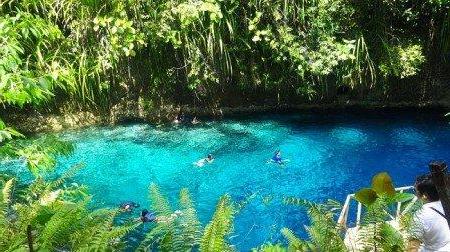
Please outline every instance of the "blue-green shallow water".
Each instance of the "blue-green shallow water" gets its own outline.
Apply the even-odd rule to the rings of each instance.
[[[246,251],[267,241],[281,241],[280,228],[289,227],[301,236],[305,235],[303,225],[308,224],[304,209],[282,205],[282,196],[292,196],[320,202],[330,198],[342,201],[346,195],[361,187],[368,185],[372,176],[381,171],[389,171],[397,186],[411,185],[416,175],[427,171],[427,165],[430,160],[439,159],[450,161],[450,125],[443,118],[441,113],[407,113],[399,114],[380,113],[374,114],[269,115],[213,122],[209,121],[194,127],[159,127],[143,124],[133,124],[111,127],[97,127],[62,133],[63,137],[76,143],[76,151],[72,157],[59,159],[58,173],[79,162],[84,162],[87,166],[74,178],[78,182],[88,185],[96,207],[113,207],[124,201],[131,200],[148,207],[148,185],[153,182],[157,183],[175,204],[180,188],[188,187],[195,200],[201,221],[205,224],[210,220],[219,197],[227,192],[236,201],[240,201],[251,195],[256,195],[236,216],[234,234],[230,240],[240,251]],[[266,163],[276,149],[281,149],[283,157],[292,160],[283,167]],[[192,163],[209,153],[217,157],[214,162],[201,168],[194,167]]]

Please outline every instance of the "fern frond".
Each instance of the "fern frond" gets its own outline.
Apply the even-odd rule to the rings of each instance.
[[[4,204],[7,205],[11,203],[11,195],[14,183],[14,179],[9,179],[4,185],[2,189],[2,198],[0,202],[0,204]]]
[[[188,189],[182,189],[180,192],[180,203],[182,215],[176,220],[176,233],[174,237],[174,246],[176,250],[183,251],[190,251],[199,244],[201,236],[201,225],[199,219],[198,221],[197,213],[195,209],[194,204],[189,193]]]
[[[81,169],[85,167],[86,166],[82,163],[80,163],[72,166],[66,171],[57,179],[50,183],[49,182],[48,189],[51,190],[60,187],[61,185],[67,181],[67,179],[71,178]]]
[[[311,220],[311,226],[306,228],[309,236],[310,241],[303,241],[296,239],[294,235],[286,230],[283,233],[294,247],[299,246],[301,251],[305,250],[332,251],[347,251],[339,230],[334,219],[335,216],[340,208],[340,204],[338,202],[330,200],[324,204],[318,204],[293,197],[286,197],[283,201],[285,204],[301,206],[307,208],[308,214]]]
[[[289,250],[282,245],[280,244],[272,244],[268,243],[270,244],[264,244],[258,248],[256,248],[252,249],[252,252],[279,252],[296,251],[294,250]],[[303,251],[302,249],[301,251]]]
[[[150,186],[150,193],[149,197],[151,202],[151,209],[156,213],[159,215],[168,216],[173,212],[167,199],[160,191],[158,186],[157,185],[152,183]]]
[[[288,242],[289,248],[295,250],[301,249],[303,244],[303,243],[300,239],[296,237],[292,230],[291,230],[287,228],[283,228],[281,231],[282,235],[285,237]]]
[[[226,240],[227,236],[231,233],[233,220],[235,212],[230,196],[226,195],[221,197],[217,206],[214,214],[212,219],[205,229],[200,245],[200,251],[204,252],[227,251],[233,251],[232,247],[228,244]]]
[[[401,233],[392,227],[387,222],[390,218],[388,204],[388,200],[384,197],[378,197],[374,203],[367,207],[367,210],[363,218],[361,226],[358,233],[358,241],[366,250],[389,251],[403,251],[404,247],[404,242]]]
[[[174,229],[173,222],[165,222],[161,223],[157,223],[155,227],[153,227],[151,231],[147,234],[144,240],[142,241],[136,251],[149,251],[150,248],[157,247],[163,251],[171,251],[172,246],[171,239],[173,236],[173,231]]]
[[[72,232],[80,226],[79,222],[83,217],[87,215],[87,211],[84,204],[80,203],[76,204],[67,204],[67,203],[58,207],[58,208],[55,214],[46,222],[44,227],[38,239],[39,244],[44,248],[53,249],[60,246],[65,246]]]

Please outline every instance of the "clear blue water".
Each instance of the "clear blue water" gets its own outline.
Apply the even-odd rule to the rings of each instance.
[[[236,201],[244,200],[250,195],[254,195],[253,199],[236,215],[234,233],[230,240],[240,251],[247,251],[267,241],[281,241],[280,228],[289,227],[301,236],[305,236],[304,225],[308,223],[304,209],[283,205],[281,199],[286,195],[321,202],[329,198],[343,201],[346,195],[369,184],[372,176],[381,171],[389,171],[397,186],[410,185],[418,174],[426,172],[429,161],[435,159],[450,161],[450,124],[443,119],[442,113],[409,113],[339,114],[306,114],[257,116],[218,121],[208,121],[198,126],[160,127],[144,124],[132,124],[110,127],[95,127],[62,133],[62,137],[75,142],[76,150],[73,156],[59,159],[58,173],[79,162],[87,164],[74,179],[78,182],[88,185],[96,207],[114,207],[123,201],[131,200],[148,207],[148,187],[151,182],[157,183],[175,205],[180,188],[188,187],[195,200],[200,219],[205,224],[210,220],[219,196],[228,193]],[[281,149],[283,158],[291,159],[284,167],[266,163],[277,149]],[[192,163],[209,153],[216,157],[214,162],[201,168],[195,167]],[[26,177],[24,167],[15,170]]]

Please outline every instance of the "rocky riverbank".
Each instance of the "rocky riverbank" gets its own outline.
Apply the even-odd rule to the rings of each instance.
[[[111,109],[109,113],[102,113],[87,111],[80,111],[64,113],[44,113],[36,111],[31,111],[24,113],[3,113],[2,117],[8,124],[24,133],[55,132],[67,129],[74,129],[88,126],[101,125],[112,125],[125,122],[134,121],[146,122],[156,124],[161,124],[170,122],[180,113],[190,116],[194,116],[205,118],[219,119],[225,117],[263,113],[311,112],[321,112],[330,113],[334,111],[387,111],[391,110],[395,111],[410,110],[440,110],[444,114],[450,111],[450,101],[446,102],[410,103],[405,102],[399,103],[359,102],[350,102],[323,104],[286,105],[272,106],[267,105],[257,106],[228,107],[216,108],[204,108],[188,106],[179,106],[169,105],[157,108],[145,108],[142,103],[134,102],[129,102],[118,104]]]

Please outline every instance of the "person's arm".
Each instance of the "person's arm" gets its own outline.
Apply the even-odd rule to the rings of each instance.
[[[420,247],[421,243],[419,240],[415,239],[410,239],[408,242],[407,249],[406,247],[406,252],[418,252]]]

